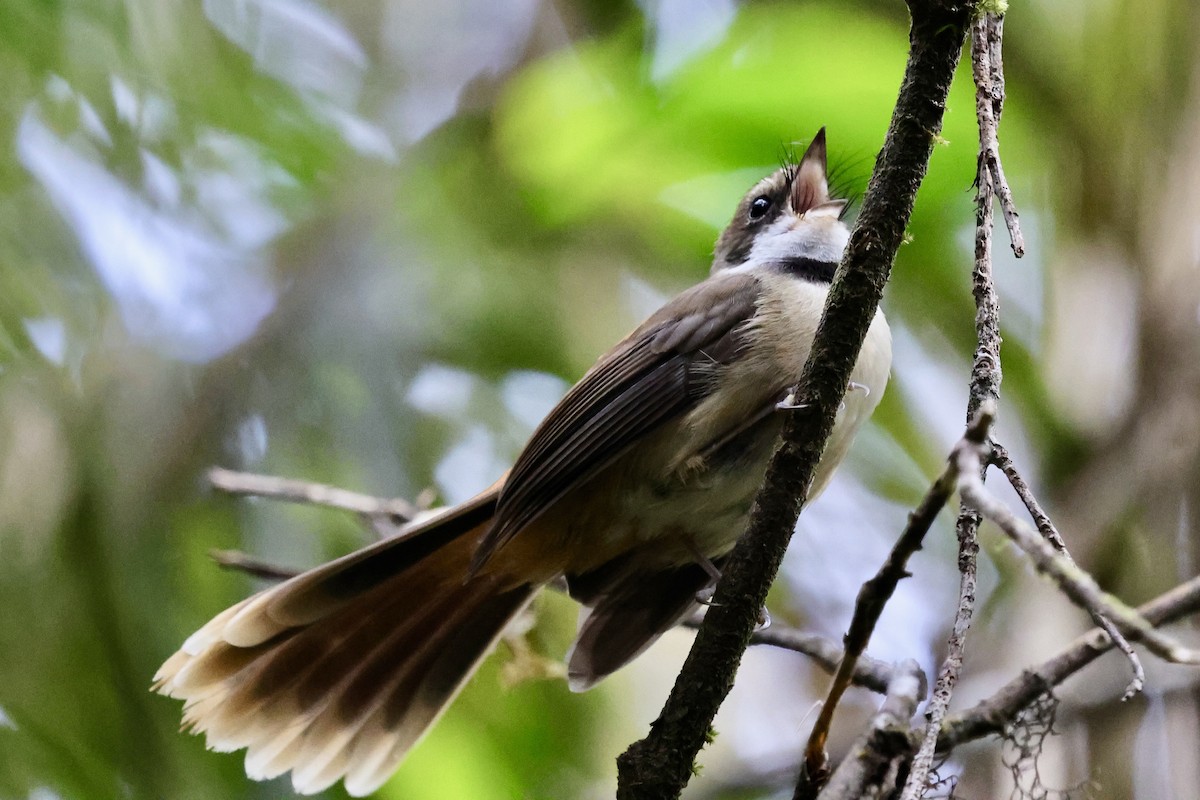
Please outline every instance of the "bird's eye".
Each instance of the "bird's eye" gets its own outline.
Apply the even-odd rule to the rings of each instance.
[[[763,218],[770,208],[772,204],[771,198],[765,196],[759,196],[751,202],[749,212],[749,220],[756,221]]]

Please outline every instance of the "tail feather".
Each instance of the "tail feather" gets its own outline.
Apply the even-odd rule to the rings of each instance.
[[[414,601],[405,588],[388,584],[378,588],[341,613],[301,631],[289,641],[259,645],[247,650],[265,652],[269,656],[221,679],[207,689],[199,689],[192,697],[206,697],[213,710],[187,709],[197,720],[196,731],[206,733],[211,747],[223,750],[252,749],[282,736],[305,734],[305,726],[294,732],[295,720],[312,721],[346,692],[348,686],[375,663],[387,670],[405,662],[405,652],[388,652],[380,659],[379,650],[410,635],[415,616],[403,617],[397,612]],[[416,575],[412,583],[428,584]],[[406,576],[397,576],[396,582],[403,582]],[[224,642],[213,647],[231,647]]]
[[[293,781],[295,786],[303,786],[306,793],[313,794],[323,791],[333,785],[346,774],[349,766],[349,749],[343,745],[335,754],[333,758],[322,761],[319,769],[315,768],[316,762],[301,768],[293,772]]]
[[[358,715],[354,740],[344,751],[349,753],[346,777],[346,790],[354,795],[369,794],[385,781],[405,755],[444,710],[509,621],[527,605],[534,592],[533,587],[520,587],[503,593],[491,594],[481,593],[470,614],[464,612],[468,605],[449,610],[451,614],[426,641],[422,652],[413,657],[410,666],[363,704],[354,708]]]
[[[303,740],[304,726],[303,721],[299,720],[284,728],[284,730],[267,739],[260,745],[247,751],[245,759],[245,769],[247,776],[254,780],[267,780],[275,778],[287,772],[295,764]]]
[[[389,540],[299,576],[227,609],[190,637],[155,675],[155,690],[185,701],[184,727],[206,735],[209,747],[220,750],[246,749],[246,774],[260,780],[290,771],[297,792],[319,792],[341,778],[352,795],[374,792],[447,706],[511,620],[529,603],[537,586],[513,585],[494,573],[477,576],[464,583],[475,533],[488,522],[491,510],[486,497],[424,527],[403,541]]]
[[[632,568],[603,575],[596,586],[587,586],[591,608],[585,611],[574,643],[567,657],[569,686],[574,691],[583,692],[636,657],[697,607],[696,594],[712,582],[708,574],[700,565],[691,564],[651,573]]]
[[[215,643],[193,656],[188,656],[188,660],[177,672],[171,682],[174,691],[186,696],[198,697],[203,694],[204,690],[218,685],[226,676],[243,672],[262,656],[273,648],[270,643],[247,648],[239,648],[222,641]]]
[[[386,636],[364,656],[359,664],[336,683],[334,690],[324,689],[325,701],[317,708],[306,708],[305,712],[313,721],[304,733],[296,761],[303,766],[293,773],[294,784],[310,791],[309,778],[321,774],[327,766],[341,758],[349,759],[350,746],[376,708],[386,701],[395,686],[404,682],[412,672],[423,668],[422,655],[427,648],[445,646],[446,632],[452,629],[453,617],[442,620],[438,618],[448,601],[458,602],[461,608],[471,608],[469,601],[443,595],[427,602],[419,616],[410,619]],[[321,689],[310,677],[310,691]],[[301,686],[301,703],[305,700]]]
[[[381,541],[306,572],[270,590],[259,594],[228,610],[221,626],[221,638],[235,646],[248,647],[266,641],[290,628],[306,626],[327,617],[339,607],[395,576],[425,562],[452,545],[477,538],[465,534],[480,533],[489,524],[495,509],[498,488],[494,487],[475,498],[425,521],[416,529],[399,537]]]

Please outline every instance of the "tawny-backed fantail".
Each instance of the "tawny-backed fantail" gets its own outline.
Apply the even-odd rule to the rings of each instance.
[[[507,625],[547,582],[564,576],[571,595],[587,609],[567,660],[571,688],[584,690],[634,658],[691,611],[742,531],[782,425],[779,405],[801,376],[835,271],[848,241],[844,200],[829,197],[823,129],[797,164],[783,167],[751,188],[716,245],[710,277],[669,301],[596,362],[541,423],[506,477],[478,496],[384,540],[267,589],[222,612],[188,639],[155,675],[158,692],[185,700],[184,725],[207,734],[208,746],[223,752],[246,748],[246,773],[259,780],[291,771],[297,792],[314,793],[343,778],[350,794],[365,795],[380,786],[457,693]],[[813,483],[811,497],[821,490],[883,393],[891,362],[890,332],[882,314],[875,315],[851,379],[867,390],[848,393]]]

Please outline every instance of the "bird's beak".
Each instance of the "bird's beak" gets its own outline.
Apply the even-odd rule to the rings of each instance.
[[[821,127],[802,157],[791,187],[790,199],[793,212],[798,216],[819,205],[828,202],[829,198],[826,170],[826,145],[825,128]]]

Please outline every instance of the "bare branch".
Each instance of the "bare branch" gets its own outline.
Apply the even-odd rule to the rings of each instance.
[[[958,598],[954,620],[947,641],[946,655],[939,669],[930,701],[925,710],[925,728],[901,795],[901,800],[916,800],[925,794],[929,775],[933,767],[938,732],[946,715],[965,660],[966,637],[972,622],[976,598],[979,516],[972,511],[964,508],[960,511],[956,525],[959,550],[958,564],[960,576]]]
[[[989,463],[1001,470],[1029,513],[1041,535],[1059,552],[1067,553],[1066,543],[1039,503],[1029,486],[1020,473],[1006,448],[993,439]]]
[[[916,661],[909,660],[896,665],[893,680],[888,686],[887,695],[869,729],[856,743],[834,772],[825,788],[819,795],[819,800],[858,800],[864,797],[885,797],[892,791],[902,764],[910,757],[914,746],[911,737],[911,719],[926,690],[926,679]]]
[[[237,571],[268,580],[285,580],[298,575],[300,571],[262,560],[238,550],[210,550],[209,555],[220,567]]]
[[[986,445],[958,446],[954,455],[959,471],[959,490],[964,502],[994,523],[1030,557],[1036,569],[1054,580],[1059,587],[1075,604],[1088,611],[1105,615],[1130,639],[1143,642],[1150,651],[1172,663],[1200,665],[1200,651],[1185,647],[1171,638],[1159,632],[1135,610],[1114,596],[1102,591],[1091,576],[1041,538],[1031,526],[1019,519],[1001,502],[988,492],[979,476],[979,470],[990,454]]]
[[[909,515],[908,523],[876,575],[864,583],[860,589],[845,641],[846,650],[807,743],[802,771],[794,794],[796,799],[815,797],[829,776],[828,760],[825,748],[835,711],[844,692],[851,684],[858,660],[865,650],[879,618],[901,579],[911,576],[907,569],[907,561],[921,547],[925,535],[954,491],[955,483],[954,465],[948,465],[947,469],[932,485],[916,510]],[[986,434],[986,429],[972,429],[967,435]]]
[[[903,800],[915,800],[923,795],[934,758],[937,733],[946,714],[964,662],[966,635],[973,617],[976,587],[977,535],[979,517],[971,511],[963,508],[960,512],[957,522],[960,582],[955,618],[947,642],[947,654],[939,670],[930,701],[925,711],[926,723],[921,743],[909,771],[902,795]],[[977,419],[983,421],[983,435],[985,439],[992,418],[981,414]],[[957,465],[952,455],[950,472],[957,481]]]
[[[1018,258],[1023,256],[1025,247],[1013,196],[1004,174],[999,152],[998,137],[998,125],[1005,97],[1002,55],[1003,16],[988,14],[976,20],[973,30],[973,74],[977,92],[977,116],[980,132],[979,174],[988,176],[991,185],[989,192],[994,191],[998,195],[1014,255]],[[989,215],[993,212],[990,199],[986,208]]]
[[[1010,484],[1021,499],[1042,536],[1063,556],[1071,558],[1064,541],[1047,515],[1042,508],[1005,448],[993,441],[990,461],[1004,473]],[[1104,629],[1118,649],[1122,651],[1130,665],[1133,676],[1124,693],[1122,700],[1127,701],[1143,690],[1145,683],[1145,672],[1140,659],[1129,642],[1120,632],[1112,621],[1101,615],[1092,617],[1099,627]]]
[[[844,653],[843,649],[826,637],[786,626],[775,624],[770,627],[757,629],[752,635],[750,645],[764,645],[792,651],[806,656],[827,673],[834,673],[838,668]],[[892,664],[861,654],[850,678],[853,684],[881,694],[886,693],[893,674]],[[698,629],[703,622],[704,612],[698,612],[681,623],[684,627]]]
[[[399,498],[385,499],[353,492],[328,485],[253,473],[241,472],[215,467],[208,472],[209,482],[218,490],[233,494],[265,497],[292,502],[322,506],[351,512],[370,517],[385,517],[401,523],[411,521],[420,510],[411,503]]]
[[[1005,726],[1015,715],[1041,695],[1059,685],[1111,648],[1112,640],[1103,629],[1094,628],[1056,655],[1036,667],[1027,669],[989,698],[969,709],[945,720],[938,741],[938,751],[945,752],[964,743],[1002,732]],[[1200,577],[1195,577],[1136,609],[1138,613],[1153,626],[1160,627],[1200,611]]]

